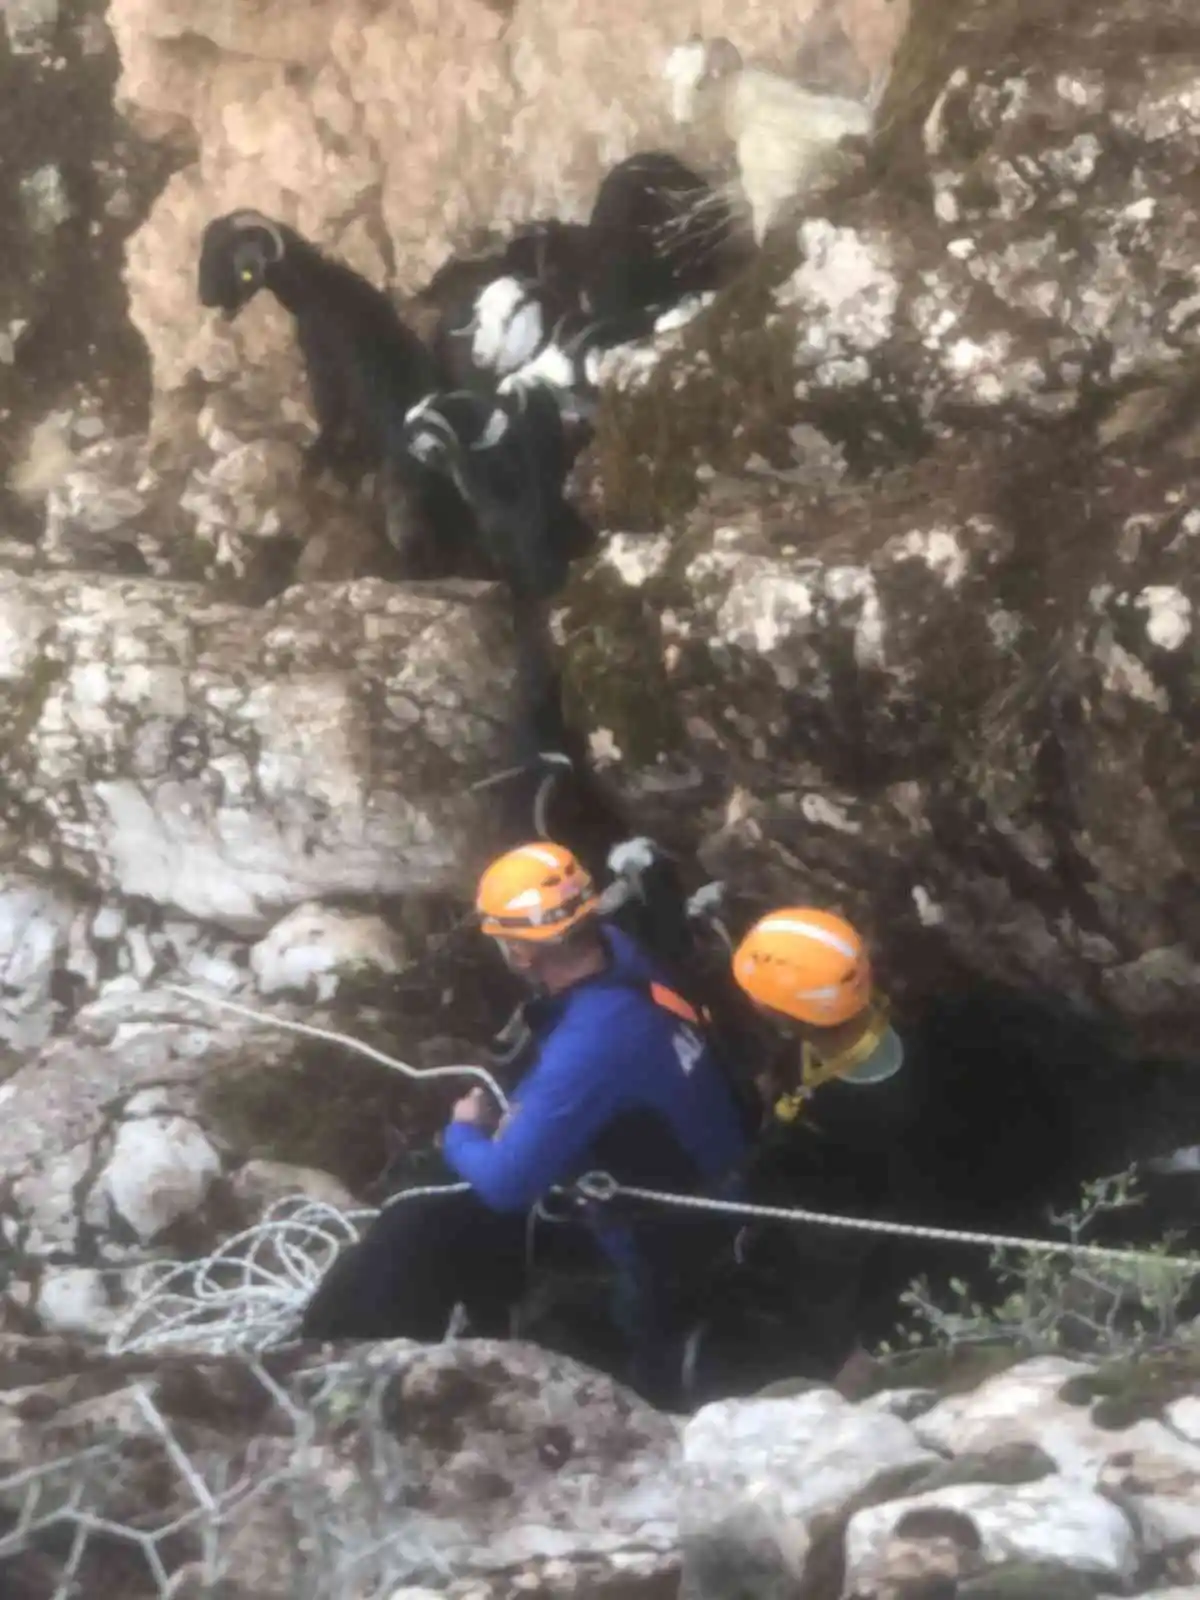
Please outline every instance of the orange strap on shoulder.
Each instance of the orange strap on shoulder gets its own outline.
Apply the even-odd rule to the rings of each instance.
[[[675,991],[662,984],[653,981],[650,985],[651,997],[657,1005],[686,1021],[698,1026],[702,1020],[699,1013],[692,1007],[690,1003]]]

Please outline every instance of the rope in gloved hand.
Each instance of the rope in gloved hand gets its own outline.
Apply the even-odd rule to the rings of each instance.
[[[670,1193],[620,1184],[608,1172],[594,1171],[581,1176],[572,1187],[584,1200],[601,1205],[623,1198],[669,1207],[699,1210],[739,1217],[836,1228],[901,1237],[974,1245],[995,1249],[1005,1249],[1102,1261],[1176,1268],[1200,1277],[1200,1257],[1167,1256],[1139,1250],[993,1234],[873,1218],[837,1215],[809,1210]]]
[[[428,1068],[415,1068],[351,1036],[332,1030],[259,1011],[221,996],[205,993],[172,983],[163,983],[158,987],[187,999],[237,1014],[257,1023],[274,1026],[302,1035],[342,1045],[374,1061],[415,1080],[426,1081],[449,1076],[468,1076],[476,1078],[493,1094],[503,1112],[510,1110],[509,1101],[495,1078],[482,1067],[467,1064]]]
[[[482,1067],[464,1064],[422,1069],[413,1067],[351,1036],[332,1030],[259,1011],[221,996],[204,993],[177,984],[163,983],[162,989],[187,999],[236,1014],[262,1025],[273,1026],[305,1036],[341,1045],[411,1079],[422,1081],[454,1076],[466,1076],[480,1080],[497,1101],[502,1115],[510,1109],[508,1098],[494,1077]],[[462,1181],[402,1190],[389,1197],[383,1204],[387,1207],[401,1200],[413,1200],[434,1195],[466,1192],[471,1186]]]

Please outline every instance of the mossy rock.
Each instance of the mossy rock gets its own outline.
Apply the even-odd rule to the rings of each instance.
[[[1069,1379],[1059,1390],[1059,1397],[1070,1405],[1092,1405],[1092,1419],[1098,1426],[1117,1430],[1126,1428],[1141,1420],[1160,1416],[1164,1408],[1174,1400],[1200,1392],[1200,1348],[1195,1347],[1131,1357],[1107,1363],[1094,1372]]]
[[[1056,1461],[1037,1445],[1029,1442],[1014,1442],[983,1451],[966,1453],[931,1468],[913,1492],[923,1493],[959,1485],[989,1484],[1011,1486],[1040,1481],[1055,1474],[1058,1470]]]
[[[920,1348],[882,1357],[870,1381],[868,1393],[873,1394],[896,1388],[920,1388],[936,1390],[942,1397],[969,1392],[988,1379],[1005,1371],[1027,1357],[1028,1352],[1013,1340],[998,1339],[954,1348]]]
[[[717,472],[740,474],[754,454],[783,466],[791,459],[787,429],[802,418],[803,408],[795,396],[794,348],[786,327],[767,326],[775,310],[772,292],[797,265],[796,242],[783,237],[773,242],[681,332],[679,350],[662,359],[639,389],[607,388],[598,410],[590,456],[602,487],[600,517],[606,527],[640,531],[667,528],[695,506],[705,487],[696,470],[712,466]]]
[[[830,1386],[821,1380],[799,1376],[790,1376],[785,1378],[774,1380],[755,1392],[751,1398],[758,1399],[793,1398],[812,1391],[825,1389]]]
[[[388,1129],[400,1129],[417,1145],[426,1141],[429,1131],[417,1128],[412,1086],[394,1073],[330,1047],[302,1046],[287,1061],[265,1065],[257,1062],[229,1064],[212,1072],[201,1093],[200,1111],[213,1130],[233,1145],[242,1159],[265,1158],[328,1171],[357,1193],[379,1176],[395,1153]],[[420,1106],[418,1114],[433,1113],[433,1104]]]
[[[1097,1584],[1087,1575],[1054,1562],[1010,1562],[997,1567],[986,1573],[959,1583],[957,1600],[1093,1600],[1099,1592]]]
[[[562,660],[564,708],[569,721],[611,731],[625,761],[637,767],[682,747],[686,740],[677,702],[663,662],[659,629],[652,613],[654,590],[640,590],[627,584],[607,565],[595,565],[568,591],[570,645]]]
[[[825,1600],[842,1593],[845,1580],[845,1533],[850,1520],[860,1511],[910,1497],[928,1469],[916,1462],[884,1469],[836,1512],[818,1513],[813,1517],[809,1528],[812,1544],[803,1579],[797,1590],[795,1600]]]

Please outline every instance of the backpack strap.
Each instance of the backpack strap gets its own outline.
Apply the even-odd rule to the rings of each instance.
[[[656,1005],[684,1021],[698,1027],[705,1027],[710,1020],[704,1012],[695,1008],[686,998],[670,987],[652,979],[647,986],[650,997]]]

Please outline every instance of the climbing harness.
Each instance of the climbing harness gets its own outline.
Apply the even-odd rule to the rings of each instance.
[[[621,1184],[607,1172],[593,1171],[578,1178],[572,1187],[587,1201],[603,1205],[622,1198],[682,1209],[703,1210],[723,1215],[836,1228],[900,1237],[932,1240],[1087,1259],[1174,1267],[1200,1276],[1200,1257],[1165,1256],[1131,1249],[1042,1240],[870,1218],[837,1215],[807,1210],[676,1194]]]
[[[849,1077],[875,1053],[890,1026],[890,1007],[885,997],[879,996],[872,1001],[872,1021],[856,1043],[845,1051],[827,1060],[823,1058],[808,1039],[803,1042],[800,1087],[779,1097],[773,1106],[774,1118],[786,1124],[795,1123],[801,1117],[806,1102],[827,1082]]]

